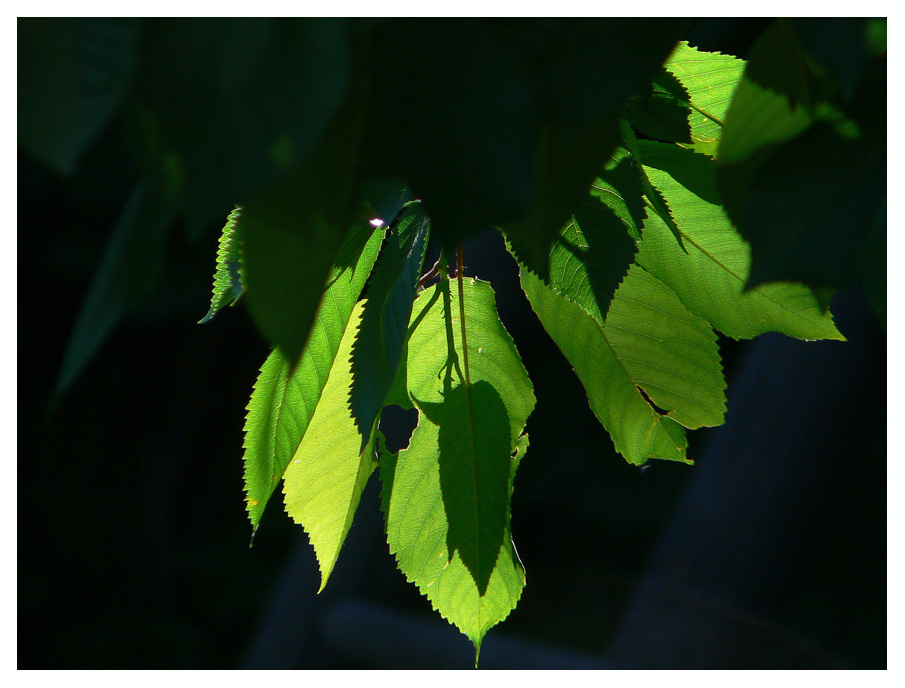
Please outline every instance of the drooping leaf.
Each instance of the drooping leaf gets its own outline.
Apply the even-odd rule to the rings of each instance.
[[[248,405],[244,439],[245,485],[248,513],[253,526],[258,525],[268,500],[303,438],[310,420],[314,414],[356,301],[374,264],[385,232],[383,227],[373,231],[354,268],[335,269],[328,280],[317,312],[316,323],[298,365],[294,365],[276,348],[263,364]]]
[[[245,291],[242,279],[242,241],[239,220],[241,213],[241,208],[237,206],[230,214],[222,231],[218,246],[216,269],[214,276],[213,291],[210,309],[199,324],[210,321],[219,310],[228,305],[234,305]]]
[[[321,572],[320,591],[324,589],[353,520],[361,495],[376,465],[375,446],[377,433],[371,433],[369,442],[361,449],[361,437],[348,408],[348,390],[351,379],[351,358],[352,344],[363,309],[363,302],[359,302],[352,313],[319,400],[302,439],[283,475],[283,491],[286,511],[293,520],[303,526],[316,553]]]
[[[347,91],[351,69],[344,20],[325,18],[160,18],[149,21],[143,39],[142,61],[136,81],[136,98],[152,113],[184,172],[182,199],[190,231],[196,234],[224,208],[236,203],[246,204],[307,161]]]
[[[384,403],[396,377],[405,342],[405,337],[426,248],[430,223],[419,203],[412,203],[406,210],[396,226],[391,229],[379,260],[374,270],[369,287],[368,301],[352,351],[352,381],[350,395],[352,414],[362,432],[362,443],[369,441],[370,430]]]
[[[143,182],[132,191],[107,243],[78,316],[68,343],[52,397],[54,405],[95,354],[118,321],[156,292],[160,285],[167,234],[172,220],[172,209],[149,190]]]
[[[522,287],[545,329],[572,365],[585,388],[592,410],[609,433],[616,449],[631,463],[642,465],[651,457],[691,463],[685,456],[686,438],[679,421],[694,427],[721,423],[724,409],[722,377],[715,337],[707,323],[688,313],[666,286],[635,265],[629,272],[615,297],[604,325],[577,304],[557,294],[526,270],[521,270]],[[647,401],[642,389],[648,396],[670,413],[664,415]]]
[[[471,639],[478,652],[486,631],[507,616],[517,603],[524,585],[524,570],[510,538],[509,503],[515,466],[527,442],[520,439],[534,400],[530,382],[512,341],[497,317],[492,289],[486,283],[463,280],[466,349],[462,342],[459,296],[445,280],[418,296],[411,321],[418,322],[409,340],[408,391],[420,409],[419,422],[406,449],[399,452],[397,461],[382,461],[381,475],[389,545],[403,573],[428,597],[433,607]]]
[[[63,174],[71,174],[76,167],[82,154],[107,124],[126,96],[135,67],[142,20],[133,18],[51,18],[21,18],[17,19],[17,123],[18,143],[36,158]]]
[[[719,199],[714,176],[714,163],[709,157],[664,144],[647,142],[640,148],[645,172],[668,204],[682,234],[688,253],[681,251],[658,216],[651,213],[646,221],[637,261],[643,267],[674,290],[687,309],[711,323],[719,330],[733,338],[749,338],[771,330],[802,339],[842,339],[830,315],[823,312],[808,289],[799,284],[783,283],[764,284],[749,290],[745,289],[751,266],[750,249],[734,229],[722,208],[716,203]]]
[[[278,184],[270,188],[261,196],[243,206],[243,241],[246,300],[252,319],[269,343],[282,349],[283,355],[294,365],[298,360],[313,325],[315,313],[331,266],[337,261],[339,248],[349,228],[362,221],[359,184],[361,168],[360,130],[366,104],[357,92],[339,107],[311,158]]]

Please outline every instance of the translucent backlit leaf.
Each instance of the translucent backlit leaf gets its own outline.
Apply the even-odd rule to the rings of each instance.
[[[776,331],[802,339],[842,339],[830,315],[819,306],[810,290],[799,284],[787,283],[762,284],[746,292],[745,287],[751,267],[750,249],[734,229],[722,208],[715,203],[719,200],[714,177],[714,163],[709,157],[669,145],[647,142],[642,148],[644,169],[666,201],[683,237],[688,253],[681,252],[657,215],[651,214],[645,222],[643,237],[639,247],[638,263],[673,289],[687,308],[733,338],[749,338],[768,331]]]
[[[220,236],[213,286],[213,293],[209,311],[199,323],[200,324],[210,321],[219,310],[228,305],[234,305],[244,292],[244,286],[242,280],[242,242],[239,221],[241,214],[241,208],[237,206],[230,214]]]
[[[385,230],[381,228],[375,230],[362,251],[355,267],[334,271],[323,294],[317,313],[316,323],[296,369],[279,349],[275,349],[263,364],[249,402],[245,428],[245,483],[248,513],[253,526],[257,527],[267,502],[302,440],[319,401],[355,303],[375,261]]]
[[[283,475],[284,502],[287,513],[304,528],[315,551],[321,570],[321,591],[325,587],[350,527],[362,493],[369,477],[376,466],[375,444],[376,434],[372,433],[370,441],[361,449],[361,436],[348,408],[348,390],[351,379],[351,351],[357,324],[361,317],[364,303],[356,305],[344,334],[319,400],[299,446]]]
[[[515,468],[526,443],[520,439],[535,401],[530,381],[511,340],[497,317],[493,292],[485,282],[463,281],[466,348],[462,343],[459,295],[445,281],[422,293],[414,305],[412,322],[417,324],[409,341],[408,388],[419,409],[419,421],[407,449],[400,451],[396,460],[381,462],[388,541],[402,572],[428,597],[435,609],[471,639],[478,652],[486,631],[508,615],[519,599],[526,578],[511,539],[509,527],[509,503]]]

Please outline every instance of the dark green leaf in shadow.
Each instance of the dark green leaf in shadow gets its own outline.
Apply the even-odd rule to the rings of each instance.
[[[751,246],[752,268],[747,283],[748,287],[774,280],[798,281],[817,287],[861,287],[865,277],[882,267],[866,260],[865,253],[877,238],[862,228],[873,225],[873,218],[886,196],[886,151],[859,141],[840,138],[828,124],[816,123],[804,133],[779,147],[762,163],[749,188],[742,231]]]
[[[107,124],[128,91],[137,60],[136,51],[142,20],[131,18],[18,18],[17,23],[17,69],[18,143],[36,158],[63,174],[72,173],[84,151]]]
[[[419,203],[413,203],[408,206],[398,224],[391,229],[370,281],[368,299],[352,352],[352,379],[350,398],[353,416],[362,433],[362,443],[368,442],[370,430],[393,385],[402,356],[410,317],[426,248],[430,222]]]
[[[171,224],[172,212],[168,205],[150,193],[143,183],[133,190],[108,241],[77,319],[63,358],[61,369],[51,398],[54,405],[97,351],[107,336],[119,320],[140,305],[160,287],[167,232]]]
[[[650,91],[630,99],[626,105],[623,115],[631,125],[648,137],[666,142],[692,143],[691,130],[689,123],[689,97],[687,92],[675,76],[663,69],[652,83]]]
[[[432,19],[389,21],[373,28],[372,41],[387,48],[376,51],[369,65],[373,93],[386,96],[374,110],[369,140],[371,161],[381,173],[408,180],[416,197],[423,199],[435,232],[448,246],[454,246],[475,233],[523,214],[530,201],[533,187],[530,164],[534,116],[531,98],[511,57],[503,50],[483,19]]]
[[[152,20],[144,35],[143,58],[135,96],[152,113],[185,173],[183,195],[184,209],[190,229],[197,232],[233,203],[245,204],[307,160],[347,91],[351,63],[343,19],[182,18]]]
[[[361,217],[360,195],[360,133],[365,104],[357,91],[338,110],[310,159],[299,167],[289,176],[243,207],[244,274],[247,293],[246,301],[254,323],[270,343],[281,348],[286,358],[294,365],[298,360],[307,339],[331,267],[337,259],[342,242],[349,228],[367,221]]]

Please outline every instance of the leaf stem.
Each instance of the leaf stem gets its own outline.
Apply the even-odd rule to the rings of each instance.
[[[457,250],[457,276],[459,300],[460,324],[465,373],[465,382],[469,389],[471,386],[465,320],[464,297],[464,268],[463,245],[460,243]]]

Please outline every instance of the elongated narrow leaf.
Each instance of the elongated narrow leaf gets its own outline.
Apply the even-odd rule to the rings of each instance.
[[[219,310],[228,305],[234,305],[244,292],[244,286],[242,282],[242,242],[239,221],[241,214],[241,208],[237,206],[230,214],[221,233],[217,255],[216,270],[214,275],[213,292],[209,311],[199,323],[200,324],[210,321]]]
[[[419,204],[415,203],[409,206],[397,226],[392,228],[372,276],[368,294],[368,302],[352,352],[351,409],[362,434],[363,443],[368,441],[370,430],[393,384],[402,355],[406,332],[423,261],[429,229],[429,221]]]
[[[716,202],[719,198],[714,179],[714,163],[710,158],[670,145],[647,142],[642,148],[643,167],[655,186],[665,199],[681,231],[688,253],[684,253],[666,233],[667,229],[657,216],[651,214],[646,222],[637,260],[639,264],[672,288],[687,308],[733,338],[748,338],[769,331],[776,331],[802,339],[842,339],[829,314],[824,312],[808,289],[798,283],[765,283],[745,292],[751,263],[749,247],[735,231],[724,211]]]
[[[397,460],[381,463],[388,541],[402,572],[429,598],[433,607],[471,639],[478,651],[486,631],[507,616],[517,603],[525,581],[524,570],[510,538],[509,503],[515,467],[526,442],[520,438],[535,401],[531,385],[512,341],[499,320],[489,284],[467,280],[463,284],[467,355],[462,341],[459,296],[447,281],[418,296],[411,321],[417,323],[409,342],[408,389],[420,410],[419,421],[407,449],[400,451]]]
[[[335,272],[329,280],[317,312],[316,324],[298,366],[292,372],[293,364],[276,348],[263,364],[249,403],[245,427],[245,487],[247,495],[247,508],[252,525],[256,527],[260,521],[265,505],[301,442],[319,400],[356,301],[376,258],[385,229],[374,230],[355,267]]]
[[[360,451],[361,437],[348,407],[348,389],[351,382],[351,351],[357,324],[361,317],[364,303],[358,302],[347,326],[319,401],[301,442],[283,475],[284,508],[294,521],[303,526],[316,553],[321,571],[321,591],[325,587],[350,527],[362,493],[376,464],[374,448],[376,434],[372,433],[370,442]]]
[[[707,348],[709,344],[717,356],[715,341],[696,324],[689,325],[688,314],[652,313],[669,300],[661,289],[650,304],[638,302],[635,311],[626,308],[620,317],[603,325],[580,306],[557,294],[526,270],[521,269],[521,285],[544,327],[574,368],[587,393],[591,409],[609,433],[617,450],[631,463],[642,465],[651,457],[689,462],[685,454],[686,442],[684,431],[676,420],[658,413],[644,397],[639,386],[644,382],[662,399],[656,387],[667,387],[677,383],[676,392],[698,391],[696,381],[682,379],[663,382],[652,376],[648,381],[643,358],[639,358],[637,349],[648,344],[652,335],[648,328],[659,329],[669,344],[668,358],[662,362],[662,372],[668,376],[672,365],[679,361],[679,378],[698,368],[693,358],[684,359],[692,350],[709,358]],[[620,296],[630,302],[645,298],[634,289],[635,285],[627,279],[615,297],[610,312],[617,308],[616,303]],[[679,324],[685,332],[680,334],[672,329]]]
[[[104,254],[94,274],[90,288],[82,305],[64,354],[62,364],[52,397],[52,404],[56,403],[99,349],[106,337],[118,322],[157,290],[160,284],[167,231],[172,221],[172,209],[144,183],[140,183],[131,193],[104,249]]]

